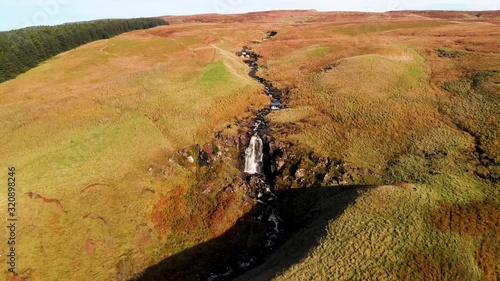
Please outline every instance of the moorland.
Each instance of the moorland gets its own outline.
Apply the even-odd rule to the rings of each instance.
[[[242,172],[242,155],[248,143],[249,125],[256,112],[270,104],[262,86],[248,75],[249,69],[243,58],[236,55],[246,45],[260,56],[258,74],[283,91],[283,108],[266,115],[271,134],[273,186],[280,197],[289,199],[281,217],[288,218],[288,231],[280,245],[247,270],[232,277],[242,280],[494,280],[500,278],[499,194],[500,132],[500,12],[405,11],[381,13],[294,11],[276,11],[233,15],[163,16],[169,24],[93,42],[54,56],[26,72],[0,84],[1,151],[0,167],[16,166],[18,179],[17,198],[19,203],[18,276],[7,275],[7,280],[130,280],[147,276],[148,269],[178,273],[176,279],[196,279],[196,270],[205,271],[203,262],[192,269],[182,264],[195,253],[209,262],[214,248],[240,241],[239,221],[251,221],[249,214],[259,206],[258,200],[248,195],[248,185]],[[277,36],[262,40],[270,30],[277,31]],[[6,232],[0,232],[0,240],[5,241]]]

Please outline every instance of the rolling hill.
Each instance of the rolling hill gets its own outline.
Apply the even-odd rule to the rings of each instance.
[[[17,276],[5,272],[8,280],[233,280],[497,280],[500,275],[499,197],[500,159],[500,93],[499,12],[408,11],[380,13],[317,12],[318,11],[277,11],[232,15],[165,16],[170,25],[129,32],[109,39],[96,41],[60,54],[9,81],[0,84],[1,144],[0,167],[16,166],[18,211]],[[252,193],[261,182],[243,173],[244,155],[252,133],[255,116],[271,105],[264,86],[248,75],[249,69],[241,52],[243,45],[259,56],[257,75],[282,92],[281,109],[266,113],[265,152],[266,181],[277,198],[266,206]],[[270,225],[272,230],[277,216],[282,221],[273,245],[263,246]],[[253,261],[236,269],[232,263],[241,259]],[[0,232],[0,241],[7,241],[7,232]],[[0,201],[7,201],[6,194],[0,194]],[[256,218],[267,212],[269,219]]]

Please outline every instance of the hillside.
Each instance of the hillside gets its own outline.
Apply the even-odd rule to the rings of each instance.
[[[127,33],[108,39],[96,41],[57,55],[12,80],[0,84],[2,126],[0,167],[16,166],[19,183],[16,192],[19,205],[18,248],[18,276],[7,275],[9,280],[232,280],[497,280],[500,276],[499,196],[500,160],[500,93],[499,12],[453,12],[325,13],[313,11],[276,11],[238,15],[203,15],[162,18],[171,24]],[[264,145],[264,177],[243,174],[245,150],[254,134],[260,134]],[[279,110],[265,110],[276,96],[269,97],[263,92],[279,93]],[[266,127],[258,130],[255,116],[262,116]],[[255,65],[255,77],[249,76],[250,66]],[[276,197],[260,204],[269,193]],[[0,232],[0,240],[6,241],[6,232]],[[269,229],[278,229],[270,239]],[[261,192],[264,185],[271,193]]]
[[[470,16],[451,13],[433,19],[434,13],[409,13],[403,17],[397,14],[365,15],[370,18],[388,17],[385,21],[363,22],[363,16],[352,23],[338,25],[321,21],[305,23],[281,30],[276,39],[255,48],[265,59],[262,75],[288,91],[286,98],[288,108],[271,114],[276,138],[341,161],[343,176],[337,171],[323,172],[321,185],[350,184],[398,184],[380,186],[364,194],[340,215],[332,216],[330,209],[336,206],[336,200],[325,200],[318,203],[320,210],[308,227],[301,229],[261,266],[236,280],[267,280],[274,277],[278,280],[451,280],[497,280],[500,273],[498,224],[499,220],[498,190],[500,141],[499,129],[500,107],[499,84],[498,21],[468,22]],[[311,164],[299,162],[298,167],[310,171]],[[282,186],[294,185],[290,175]],[[318,239],[304,243],[311,235]],[[318,228],[327,230],[318,236]],[[427,17],[417,20],[415,15]],[[467,21],[456,21],[463,17]]]
[[[168,254],[159,246],[163,243],[150,218],[154,206],[162,197],[177,188],[187,189],[196,178],[193,165],[184,160],[180,166],[174,159],[180,149],[211,140],[215,130],[221,129],[249,114],[249,109],[262,106],[268,100],[258,95],[260,88],[246,76],[246,67],[222,41],[234,32],[229,28],[199,27],[186,26],[181,28],[160,27],[145,31],[136,31],[105,40],[97,41],[58,55],[14,79],[0,84],[2,115],[4,122],[1,131],[3,146],[1,157],[1,167],[16,166],[18,181],[17,200],[22,207],[22,221],[19,225],[19,273],[23,276],[31,276],[32,280],[122,280]],[[251,38],[234,39],[232,45],[239,46]],[[0,232],[2,242],[8,233]],[[2,192],[2,203],[7,199]],[[183,242],[176,247],[186,247]]]
[[[122,33],[134,30],[143,29],[169,24],[161,19],[147,18],[139,19],[125,19],[103,20],[65,24],[57,26],[43,26],[31,27],[3,32],[0,32],[0,83],[10,79],[36,66],[41,62],[56,55],[93,41],[110,38]]]

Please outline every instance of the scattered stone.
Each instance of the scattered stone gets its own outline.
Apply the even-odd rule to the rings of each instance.
[[[188,156],[187,158],[189,163],[194,163],[194,158],[192,156]],[[169,159],[172,160],[174,159]]]
[[[189,155],[187,151],[187,149],[181,149],[183,150],[179,151],[179,154],[185,157],[188,157]]]
[[[330,181],[331,177],[329,174],[326,174],[323,179],[323,182],[328,183]]]
[[[295,173],[295,178],[300,179],[304,177],[305,177],[306,173],[306,170],[304,169],[298,169]]]
[[[168,173],[164,170],[162,170],[161,173],[164,178],[167,178],[168,177]]]

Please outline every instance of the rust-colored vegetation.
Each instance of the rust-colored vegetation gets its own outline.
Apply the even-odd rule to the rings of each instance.
[[[442,203],[435,209],[431,212],[431,222],[442,231],[451,231],[463,235],[469,235],[477,238],[495,233],[500,233],[500,205],[494,201],[487,200],[483,202],[475,202],[462,205],[456,204]]]
[[[198,166],[198,152],[180,150],[211,142],[218,130],[238,135],[238,122],[269,103],[259,84],[247,76],[249,69],[235,54],[252,41],[253,50],[262,56],[258,74],[283,90],[285,109],[269,114],[273,136],[279,141],[343,164],[351,184],[380,184],[407,182],[411,188],[384,186],[364,195],[326,227],[329,234],[318,238],[319,244],[289,268],[282,268],[270,277],[283,280],[325,279],[492,280],[499,279],[498,203],[487,199],[497,196],[500,154],[499,67],[500,12],[417,12],[363,13],[300,11],[278,11],[236,15],[200,15],[184,17],[165,17],[172,25],[127,33],[108,40],[97,41],[59,55],[12,80],[1,84],[0,118],[6,121],[0,130],[3,162],[16,163],[23,174],[18,199],[33,215],[25,216],[18,232],[26,235],[19,253],[23,257],[18,270],[32,280],[50,280],[55,275],[69,280],[128,279],[155,263],[224,233],[255,204],[240,187],[237,147],[207,167]],[[260,41],[268,30],[278,30],[278,35],[264,43]],[[325,200],[325,206],[336,204]]]
[[[466,204],[452,204],[443,202],[439,203],[437,207],[433,209],[430,215],[430,223],[440,231],[447,233],[457,234],[467,239],[471,239],[475,242],[473,247],[476,248],[470,258],[474,259],[477,266],[481,272],[480,276],[482,280],[495,281],[500,277],[500,268],[498,261],[500,258],[500,240],[498,236],[500,229],[500,205],[494,201],[490,200],[474,202]],[[442,252],[430,251],[426,253],[422,252],[413,253],[407,264],[408,268],[403,269],[400,276],[402,280],[413,280],[417,279],[432,280],[466,280],[475,279],[473,273],[474,269],[467,265],[460,253],[456,253],[458,257],[451,258]]]
[[[479,266],[483,273],[483,280],[498,280],[500,277],[500,266],[498,262],[500,259],[500,238],[497,233],[500,233],[500,205],[495,201],[487,200],[483,202],[474,202],[462,205],[458,204],[441,203],[431,214],[431,222],[442,231],[446,232],[450,231],[461,235],[474,237],[478,243],[475,257]],[[429,272],[422,268],[421,271],[425,277]],[[430,264],[425,262],[422,264]]]
[[[184,226],[185,227],[181,228],[182,224],[178,221],[186,217],[186,205],[184,200],[184,196],[185,192],[184,188],[176,187],[167,195],[161,195],[159,201],[154,205],[153,210],[151,216],[151,220],[155,225],[157,232],[161,235],[165,235],[169,233],[173,228],[179,231],[184,231],[189,229],[184,222]]]

